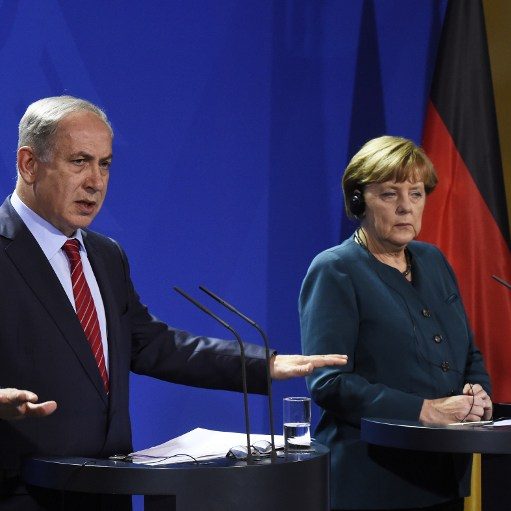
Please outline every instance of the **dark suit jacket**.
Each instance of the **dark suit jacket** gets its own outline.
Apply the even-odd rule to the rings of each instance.
[[[194,336],[182,331],[172,329],[149,314],[133,287],[125,254],[115,241],[90,231],[85,232],[84,241],[105,305],[108,335],[110,374],[110,396],[105,394],[95,361],[73,308],[52,268],[35,240],[7,199],[0,209],[0,379],[0,386],[34,390],[40,401],[57,400],[58,408],[54,414],[43,419],[28,419],[20,421],[0,421],[0,469],[16,470],[22,457],[35,454],[102,457],[132,451],[129,411],[129,371],[187,385],[234,390],[241,390],[239,348],[236,343]],[[246,350],[249,391],[266,393],[263,350],[247,344]]]
[[[470,457],[387,449],[368,445],[360,441],[360,418],[365,417],[418,420],[424,398],[432,399],[460,393],[465,382],[480,383],[489,393],[489,381],[480,353],[475,347],[453,272],[443,256],[434,246],[419,242],[408,244],[412,259],[413,285],[396,270],[378,261],[351,238],[342,244],[318,255],[314,260],[303,283],[300,299],[300,310],[303,350],[305,354],[324,353],[346,353],[349,357],[348,364],[341,368],[329,368],[318,371],[307,380],[313,397],[323,410],[315,438],[331,447],[332,488],[332,507],[340,509],[380,509],[429,506],[466,495],[469,491]]]

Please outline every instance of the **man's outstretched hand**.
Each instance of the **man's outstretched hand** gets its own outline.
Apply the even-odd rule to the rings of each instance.
[[[7,420],[15,420],[27,417],[43,417],[49,415],[55,411],[58,404],[54,401],[49,401],[41,403],[37,403],[38,397],[35,393],[25,390],[20,390],[12,388],[4,388],[0,390],[0,419]]]
[[[347,355],[331,354],[326,355],[312,355],[308,356],[300,355],[277,355],[271,358],[270,365],[270,371],[272,379],[286,379],[296,377],[304,377],[309,375],[317,368],[328,366],[339,366],[347,364]]]

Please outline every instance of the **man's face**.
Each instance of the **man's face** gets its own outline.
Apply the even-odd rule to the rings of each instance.
[[[34,161],[33,195],[31,202],[27,205],[67,236],[71,236],[77,229],[88,227],[99,211],[103,203],[106,193],[112,156],[112,136],[108,127],[98,116],[91,112],[77,112],[64,117],[59,123],[53,142],[53,148],[44,162],[35,156]]]

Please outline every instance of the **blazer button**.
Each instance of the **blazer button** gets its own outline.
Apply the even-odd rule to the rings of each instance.
[[[449,363],[447,361],[443,361],[445,362],[442,362],[440,368],[441,366],[442,371],[445,372],[449,371],[450,367]]]
[[[429,318],[431,315],[431,313],[429,309],[424,308],[421,312],[422,314],[425,318]]]
[[[439,343],[442,342],[443,338],[441,335],[437,334],[433,336],[433,339],[435,343]]]

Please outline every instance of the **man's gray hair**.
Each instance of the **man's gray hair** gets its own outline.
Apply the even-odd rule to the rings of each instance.
[[[19,124],[19,129],[18,148],[25,146],[30,146],[38,157],[44,161],[49,157],[53,148],[53,140],[58,127],[58,123],[65,117],[71,113],[87,111],[94,113],[106,124],[113,136],[113,131],[109,121],[104,111],[92,103],[88,101],[70,96],[65,95],[61,96],[51,97],[41,99],[29,105]]]

